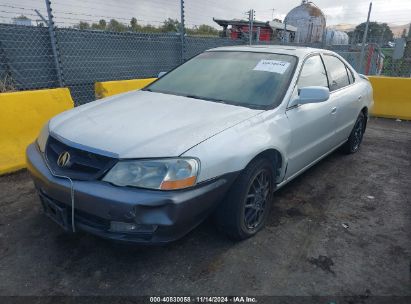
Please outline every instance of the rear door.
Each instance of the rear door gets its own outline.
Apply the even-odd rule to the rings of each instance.
[[[330,89],[330,97],[337,103],[336,124],[336,133],[334,139],[334,144],[337,145],[343,142],[348,138],[357,118],[358,115],[361,109],[361,101],[363,97],[361,96],[359,86],[355,81],[354,76],[350,68],[346,66],[344,62],[337,57],[331,54],[323,54],[323,58],[329,79]]]
[[[334,137],[336,125],[336,116],[337,108],[335,99],[331,98],[323,102],[306,104],[289,108],[286,112],[291,128],[291,140],[288,153],[289,157],[286,178],[290,177],[323,155],[334,147]],[[298,93],[299,89],[309,86],[321,86],[328,87],[328,81],[323,62],[319,54],[316,54],[309,57],[304,61],[297,84],[294,98],[298,97]]]

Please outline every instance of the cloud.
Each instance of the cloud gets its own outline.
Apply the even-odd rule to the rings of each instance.
[[[95,22],[103,18],[107,20],[113,18],[127,24],[132,17],[136,17],[140,23],[158,25],[168,18],[180,19],[180,1],[176,0],[125,0],[121,1],[113,0],[53,0],[52,5],[56,20],[60,26],[77,23],[81,20],[89,22]],[[260,0],[256,1],[244,0],[185,0],[185,7],[186,23],[188,27],[203,24],[207,24],[218,27],[213,21],[212,17],[229,19],[238,18],[246,18],[245,12],[252,8],[256,10],[256,19],[266,21],[273,17],[283,19],[291,9],[301,4],[301,0],[276,1],[270,0]],[[326,15],[328,25],[343,23],[358,24],[366,20],[369,2],[370,0],[315,0],[314,2]],[[373,10],[371,16],[372,21],[402,24],[410,23],[411,0],[373,0]],[[13,5],[24,6],[33,14],[32,8],[34,3],[44,15],[45,11],[44,1],[22,0],[13,0]]]

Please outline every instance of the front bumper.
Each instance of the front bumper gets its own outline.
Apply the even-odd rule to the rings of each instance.
[[[212,180],[202,183],[191,189],[172,191],[164,191],[141,189],[126,187],[119,187],[100,181],[85,181],[73,180],[74,198],[74,223],[76,230],[82,230],[101,237],[121,241],[141,243],[165,243],[173,241],[182,237],[205,219],[224,196],[238,173],[231,173]],[[60,215],[66,224],[67,230],[71,230],[71,217],[72,205],[70,180],[53,175],[46,164],[43,155],[39,150],[36,144],[31,144],[26,150],[27,166],[44,206],[47,202],[62,211]],[[147,227],[155,227],[153,231],[119,232],[110,231],[110,221],[132,223]]]

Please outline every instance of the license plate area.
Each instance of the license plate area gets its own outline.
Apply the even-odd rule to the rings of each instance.
[[[51,200],[43,195],[40,195],[44,211],[45,214],[65,230],[70,231],[68,223],[67,208],[61,207],[59,206]]]

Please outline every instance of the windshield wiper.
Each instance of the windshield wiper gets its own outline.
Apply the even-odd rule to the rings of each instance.
[[[243,103],[241,104],[236,104],[236,105],[245,107],[253,109],[267,109],[268,105],[253,104],[249,103]]]
[[[196,95],[187,94],[189,95],[182,95],[182,96],[195,99],[199,99],[209,101],[221,103],[225,104],[226,102],[223,100],[214,98],[198,96]]]
[[[267,105],[263,105],[247,103],[239,103],[221,100],[222,99],[203,97],[195,95],[187,94],[189,95],[182,95],[182,96],[190,98],[197,99],[205,100],[219,103],[226,104],[243,107],[254,109],[266,109],[267,107]]]

